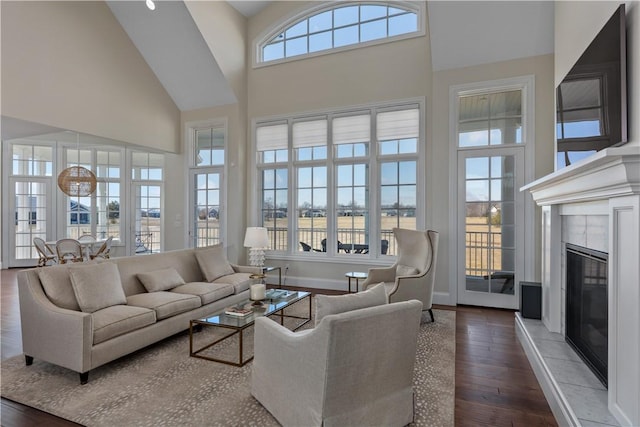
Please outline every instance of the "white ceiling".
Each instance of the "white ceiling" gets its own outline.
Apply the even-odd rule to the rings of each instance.
[[[551,53],[553,48],[554,6],[553,1],[428,1],[428,9],[433,71],[438,71]],[[236,97],[192,18],[183,1],[156,1],[156,11],[151,11],[146,8],[144,1],[106,1],[109,7],[177,106],[182,111],[213,107],[237,102]],[[42,134],[44,129],[33,126],[33,132],[29,132],[29,126],[3,117],[2,122],[2,139],[7,139]],[[227,2],[246,17],[250,18],[268,6],[272,1],[240,1]]]
[[[150,11],[143,1],[107,1],[108,6],[148,64],[181,111],[187,111],[238,102],[234,94],[185,5],[183,1],[157,1],[155,11]]]

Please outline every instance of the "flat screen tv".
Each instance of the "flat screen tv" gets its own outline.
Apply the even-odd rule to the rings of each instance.
[[[625,5],[621,4],[574,65],[558,87],[556,97],[557,103],[556,146],[557,150],[556,171],[608,147],[621,145],[627,142],[627,92],[626,69],[626,36]]]

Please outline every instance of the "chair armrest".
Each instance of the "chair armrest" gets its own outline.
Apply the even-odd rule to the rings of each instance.
[[[21,321],[23,350],[24,354],[82,373],[91,370],[91,352],[93,345],[92,316],[88,313],[60,308],[51,302],[45,294],[35,269],[18,273],[20,313]]]
[[[244,266],[233,264],[231,264],[232,267],[235,273],[243,273],[260,274],[262,273],[262,269],[261,267],[249,266]]]
[[[381,282],[395,282],[396,267],[395,263],[392,267],[374,268],[369,268],[368,275],[367,279],[362,282],[362,290],[364,290],[369,286],[377,284]]]
[[[320,414],[324,389],[325,361],[327,352],[328,334],[314,329],[297,332],[291,331],[268,318],[262,317],[256,319],[254,326],[254,353],[251,392],[263,405],[279,419],[300,419],[300,424],[309,411]],[[276,385],[279,392],[273,393]]]

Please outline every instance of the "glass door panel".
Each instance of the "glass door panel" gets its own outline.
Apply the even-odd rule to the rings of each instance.
[[[209,171],[211,172],[203,172],[193,173],[194,192],[193,199],[193,234],[192,232],[193,243],[195,247],[204,247],[214,245],[221,242],[221,209],[220,202],[222,198],[222,172]]]
[[[14,248],[10,252],[10,265],[15,267],[35,265],[38,255],[33,244],[33,237],[39,237],[47,242],[49,236],[47,232],[51,223],[50,180],[33,178],[23,179],[13,178],[11,186],[14,193],[13,204],[14,220],[10,226],[14,231],[10,233],[11,239],[10,248]]]
[[[162,190],[161,185],[153,185],[138,183],[134,183],[134,195],[135,217],[134,222],[135,226],[134,235],[134,254],[143,254],[157,252],[161,251],[161,235],[162,220],[161,215],[162,210],[161,197]]]
[[[518,190],[520,184],[516,183],[519,169],[518,165],[520,154],[516,148],[512,155],[508,149],[497,152],[491,151],[461,153],[460,172],[462,179],[462,189],[460,197],[463,237],[460,241],[464,270],[459,283],[459,303],[516,308],[518,303],[515,297],[518,272],[516,257],[518,250],[518,231],[516,226],[523,217],[521,196]]]

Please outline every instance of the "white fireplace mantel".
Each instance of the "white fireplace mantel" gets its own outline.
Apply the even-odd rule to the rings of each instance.
[[[608,254],[608,311],[609,315],[608,346],[608,410],[621,425],[640,425],[640,313],[640,202],[640,144],[628,144],[624,146],[605,149],[579,162],[541,178],[521,188],[521,191],[529,191],[537,204],[542,207],[542,324],[552,333],[564,335],[564,245],[563,236],[586,237],[595,235]],[[527,340],[524,322],[516,320],[519,336],[552,408],[561,408],[562,412],[553,410],[560,424],[579,425],[578,417],[564,399],[557,380],[553,377],[532,340]],[[576,231],[575,223],[580,223],[581,227]],[[592,224],[605,224],[598,228]]]
[[[528,190],[537,204],[542,206],[609,199],[629,195],[640,194],[640,145],[608,148],[597,153],[582,161],[548,175],[521,188],[521,190]]]

